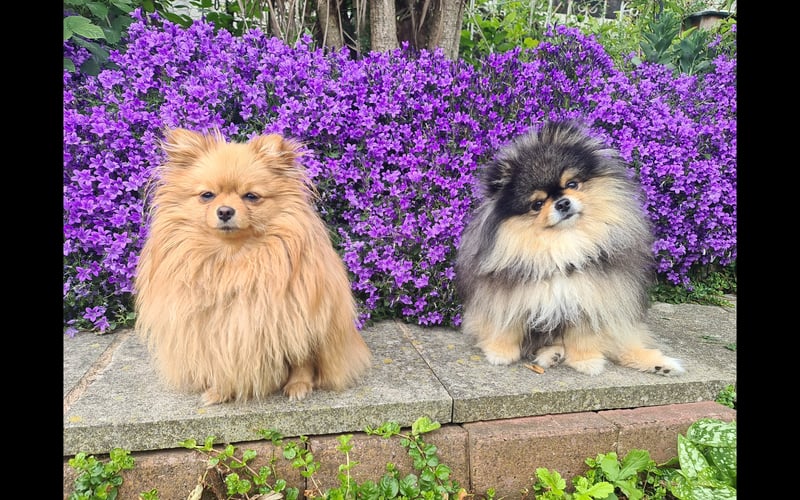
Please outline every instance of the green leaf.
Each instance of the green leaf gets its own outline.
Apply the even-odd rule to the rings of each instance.
[[[97,2],[90,2],[86,5],[94,17],[99,19],[103,19],[107,18],[109,11],[107,5]]]
[[[248,462],[254,459],[257,455],[257,454],[254,450],[248,449],[248,450],[243,451],[242,462],[246,464]]]
[[[536,475],[543,485],[552,492],[558,495],[563,495],[567,483],[557,471],[549,471],[547,468],[536,468]]]
[[[193,24],[194,20],[190,16],[185,14],[181,15],[171,12],[162,12],[161,16],[170,21],[184,28],[188,28]]]
[[[614,488],[610,483],[603,481],[590,486],[586,477],[580,476],[575,479],[575,491],[574,498],[577,500],[604,499],[606,498],[614,492]]]
[[[736,489],[729,487],[718,487],[696,486],[698,485],[690,487],[688,496],[682,497],[682,499],[691,500],[736,500],[737,496]]]
[[[134,468],[134,458],[130,456],[130,451],[120,448],[113,448],[110,453],[110,458],[113,463],[115,471],[120,470],[128,470]]]
[[[705,418],[695,422],[687,429],[686,438],[695,443],[707,446],[736,448],[736,425],[735,421],[729,423],[717,419]]]
[[[412,498],[418,498],[420,491],[416,475],[410,474],[405,477],[399,482],[399,490],[401,494],[405,497]]]
[[[89,40],[85,40],[81,38],[75,38],[73,40],[75,44],[84,48],[88,50],[93,56],[99,60],[104,61],[108,58],[109,52],[97,43]],[[85,72],[83,67],[80,69]]]
[[[357,498],[364,500],[381,500],[381,494],[379,489],[377,485],[371,480],[365,480],[358,488]]]
[[[613,481],[619,478],[620,474],[620,470],[618,458],[616,452],[611,452],[606,454],[598,456],[598,464],[605,475],[609,480]]]
[[[393,498],[397,496],[399,489],[399,484],[397,480],[392,476],[384,475],[380,480],[378,485],[380,489],[383,496],[387,498]]]
[[[110,0],[111,4],[121,11],[127,14],[132,12],[135,8],[132,2],[125,0]]]
[[[66,57],[64,57],[64,64],[63,68],[68,71],[71,72],[75,72],[75,67],[74,63],[70,58]]]
[[[423,485],[431,485],[435,484],[435,476],[433,472],[429,469],[422,470],[420,475],[419,482]]]
[[[440,428],[441,426],[440,422],[433,421],[428,417],[419,417],[412,425],[412,435],[418,435],[426,433]]]
[[[435,477],[440,481],[446,481],[450,478],[451,471],[450,467],[444,464],[438,464],[435,468]]]
[[[111,44],[118,44],[132,22],[133,18],[129,17],[117,17],[112,20],[110,27],[104,29],[107,41]]]
[[[652,461],[649,452],[645,450],[635,449],[631,449],[622,460],[622,467],[619,473],[619,478],[624,479],[636,476],[640,472],[646,470]]]
[[[735,488],[736,483],[737,469],[737,448],[732,448],[710,447],[704,450],[704,454],[712,467],[717,473],[716,478]]]
[[[75,35],[90,39],[105,39],[105,34],[101,28],[93,24],[89,19],[82,16],[69,16],[63,19],[64,39],[65,41]]]
[[[400,433],[400,425],[396,422],[391,421],[385,423],[376,429],[374,429],[369,426],[365,427],[365,432],[370,435],[378,435],[384,438],[389,438]]]
[[[272,429],[268,429],[266,430],[262,429],[257,432],[265,439],[269,440],[272,444],[277,446],[281,444],[283,439],[283,435],[276,430]]]
[[[337,438],[339,445],[336,449],[342,452],[347,453],[352,450],[353,446],[349,444],[353,436],[352,434],[343,434]]]
[[[696,445],[682,435],[678,435],[678,457],[682,472],[689,478],[696,478],[703,474],[707,474],[710,469],[709,465],[705,457]]]
[[[290,487],[292,488],[287,488],[285,492],[285,500],[298,500],[299,496],[299,489],[295,487]]]
[[[644,491],[638,486],[638,477],[631,477],[624,480],[619,480],[613,481],[613,485],[621,490],[621,491],[627,498],[627,500],[638,500],[644,497]]]

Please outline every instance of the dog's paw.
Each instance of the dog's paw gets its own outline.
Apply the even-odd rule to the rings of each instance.
[[[292,381],[286,384],[283,389],[283,394],[288,397],[290,401],[299,401],[303,399],[312,392],[313,384],[307,381],[298,380],[296,381]]]
[[[663,361],[649,370],[649,372],[664,376],[675,376],[683,374],[686,371],[683,367],[680,360],[664,356]]]
[[[567,360],[566,364],[577,371],[592,376],[598,375],[604,371],[608,361],[604,358],[589,358],[584,360],[573,361]]]
[[[515,357],[513,354],[503,353],[499,353],[485,350],[484,353],[486,359],[490,364],[495,365],[508,365],[519,360],[521,355],[517,354]]]
[[[538,350],[534,359],[533,360],[534,363],[544,368],[549,368],[561,364],[564,360],[565,353],[562,345],[551,345],[550,346],[546,346]]]
[[[209,406],[225,402],[230,398],[227,397],[218,392],[214,387],[209,388],[202,394],[201,399],[204,406]]]
[[[483,352],[486,359],[491,365],[508,365],[517,361],[521,358],[521,352],[520,345],[507,339],[495,339],[494,341],[481,344],[480,347]]]

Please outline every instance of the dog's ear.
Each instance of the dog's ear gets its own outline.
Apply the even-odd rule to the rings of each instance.
[[[284,159],[289,160],[290,163],[297,159],[301,156],[301,144],[291,139],[288,139],[276,133],[256,137],[250,140],[250,144],[255,148],[257,152],[271,156],[277,155]]]
[[[219,130],[215,129],[210,134],[203,134],[182,128],[175,128],[166,130],[161,144],[171,163],[188,165],[192,163],[200,154],[209,151],[214,145],[225,141]]]
[[[303,155],[303,144],[295,140],[286,138],[279,134],[274,133],[255,137],[247,143],[272,171],[283,175],[285,179],[293,179],[297,181],[302,191],[313,197],[318,197],[317,189],[311,182],[303,165],[298,161]]]
[[[483,182],[485,190],[485,194],[492,197],[502,190],[510,182],[512,175],[512,167],[508,162],[501,160],[495,160],[488,165],[484,172],[483,178]]]

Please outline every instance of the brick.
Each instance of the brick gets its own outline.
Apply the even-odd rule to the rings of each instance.
[[[353,447],[349,454],[350,461],[359,463],[350,469],[351,478],[359,484],[367,480],[378,481],[386,471],[386,464],[390,462],[394,463],[403,476],[413,474],[419,477],[421,473],[413,468],[413,462],[406,449],[400,444],[398,436],[387,439],[377,436],[371,436],[364,433],[354,433],[349,443]],[[469,482],[467,463],[467,432],[458,425],[446,425],[422,436],[426,443],[436,445],[440,463],[446,464],[451,470],[450,478],[466,489]],[[314,455],[314,460],[320,463],[320,468],[314,475],[322,491],[341,486],[337,477],[339,465],[346,463],[345,455],[337,449],[340,445],[337,435],[311,437],[308,444]],[[402,431],[408,432],[409,428]]]
[[[497,497],[519,498],[522,492],[530,489],[535,480],[535,468],[543,467],[559,472],[570,486],[572,477],[585,473],[588,468],[584,459],[613,450],[616,443],[616,427],[593,412],[540,416],[463,424],[469,435],[469,452],[472,493],[483,494],[489,488],[494,488]]]
[[[647,450],[656,463],[662,463],[677,455],[677,434],[684,434],[691,424],[701,418],[718,418],[725,421],[736,420],[736,411],[714,402],[703,402],[591,412],[551,415],[444,425],[440,429],[424,435],[425,442],[436,445],[440,461],[451,467],[451,478],[471,493],[479,495],[494,487],[496,497],[506,497],[510,500],[532,495],[530,489],[535,481],[535,468],[542,467],[559,472],[570,487],[574,477],[585,474],[588,468],[584,460],[615,450],[621,458],[634,448]],[[186,498],[207,469],[207,456],[183,448],[167,450],[131,453],[135,461],[134,469],[122,472],[124,481],[119,491],[119,500],[138,500],[141,492],[157,489],[162,499]],[[267,464],[276,452],[275,477],[286,479],[290,487],[296,487],[303,491],[316,488],[323,492],[340,485],[337,475],[346,458],[338,449],[338,435],[309,436],[307,444],[321,468],[312,475],[318,484],[309,484],[269,441],[236,442],[237,456],[247,449],[255,450],[257,457],[250,465],[256,469]],[[360,484],[367,480],[377,481],[384,475],[387,462],[395,463],[403,475],[413,473],[419,476],[407,452],[395,437],[387,439],[355,432],[351,441],[350,461],[359,463],[351,469],[351,477]],[[205,481],[212,486],[203,493],[203,500],[225,497],[221,477],[211,470]],[[64,500],[69,497],[77,474],[64,459]],[[107,455],[97,455],[98,459],[107,460]]]
[[[737,411],[712,401],[614,410],[601,411],[597,414],[619,428],[619,441],[617,449],[618,456],[622,458],[632,449],[643,449],[648,451],[652,459],[657,463],[663,463],[677,456],[677,434],[684,434],[691,424],[701,418],[716,418],[729,422],[735,420]]]
[[[154,489],[158,490],[160,499],[185,499],[205,474],[205,481],[208,486],[201,499],[206,500],[225,497],[222,475],[215,470],[207,471],[208,457],[198,452],[186,449],[174,449],[157,451],[131,453],[134,461],[134,469],[122,471],[123,482],[119,489],[118,500],[139,500],[139,494]],[[235,443],[236,456],[240,457],[244,450],[251,449],[257,453],[256,458],[248,464],[256,470],[269,463],[275,449],[271,443],[264,441]],[[276,473],[273,477],[284,478],[290,487],[300,488],[301,498],[305,487],[305,480],[298,470],[292,468],[290,463],[279,454],[275,465]],[[68,463],[68,459],[64,459],[64,500],[68,498],[74,487],[74,481],[78,474]],[[109,455],[95,455],[98,460],[107,461]]]

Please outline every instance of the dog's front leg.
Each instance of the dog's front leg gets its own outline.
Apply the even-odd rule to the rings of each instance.
[[[303,399],[312,392],[314,375],[314,364],[312,359],[308,358],[303,362],[299,364],[290,365],[289,377],[283,388],[283,393],[292,401],[296,400],[298,401]]]

